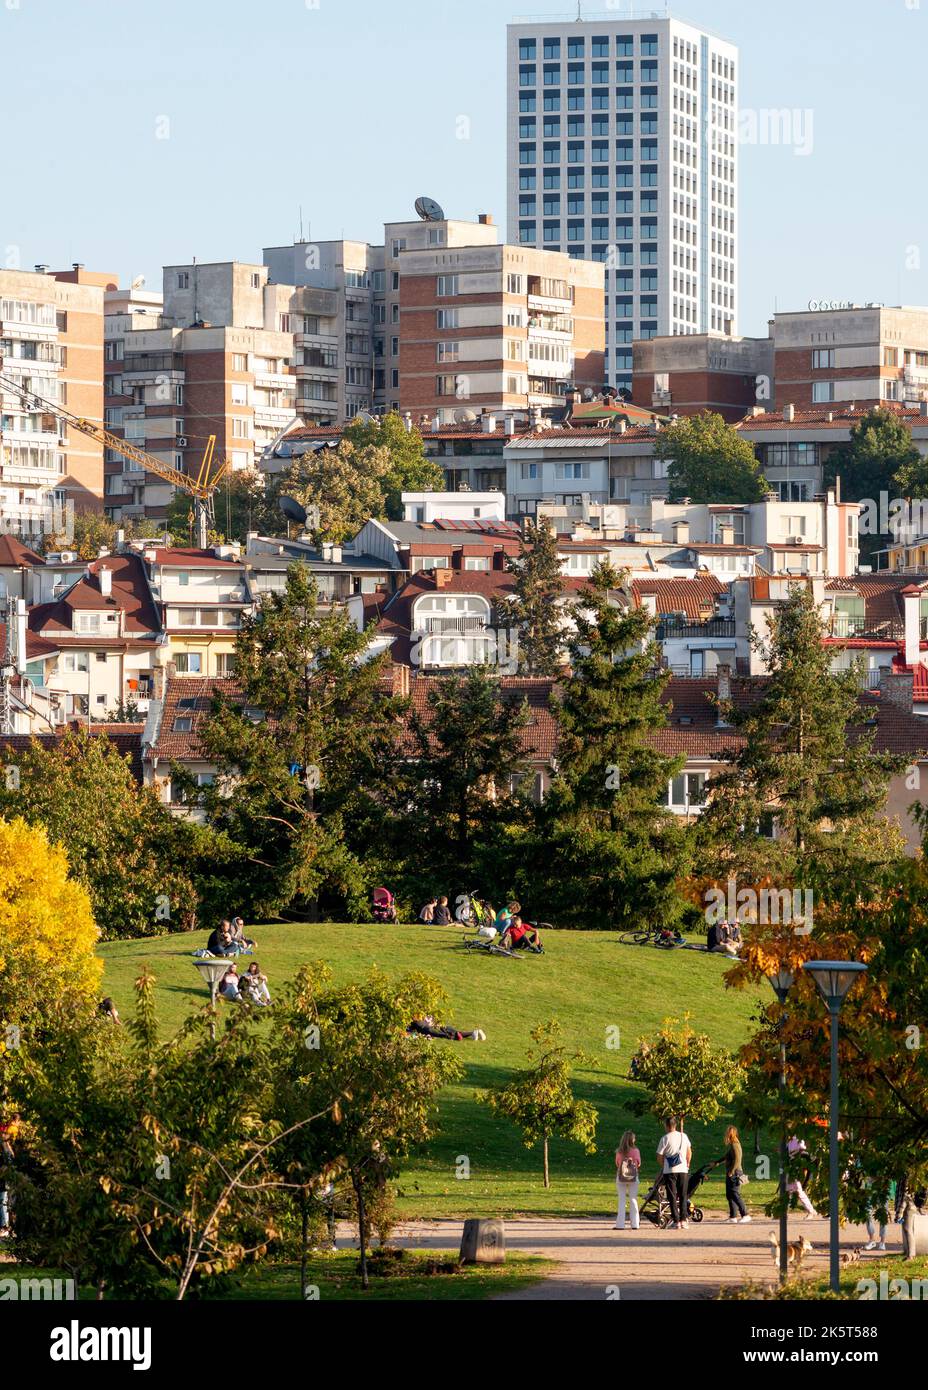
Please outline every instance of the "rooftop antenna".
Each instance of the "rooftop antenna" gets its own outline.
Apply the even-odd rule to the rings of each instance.
[[[299,205],[299,220],[300,240],[301,244],[303,240],[303,228],[302,207],[303,206]]]

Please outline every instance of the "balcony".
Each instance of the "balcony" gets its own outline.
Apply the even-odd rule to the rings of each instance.
[[[905,631],[904,622],[888,620],[880,623],[868,622],[865,618],[843,614],[836,614],[829,625],[829,634],[832,638],[883,641],[904,641]],[[920,618],[920,634],[923,641],[928,635],[928,618]]]
[[[420,628],[420,632],[430,635],[448,635],[486,633],[487,629],[486,617],[480,616],[474,616],[448,617],[442,616],[424,619]]]
[[[657,640],[661,642],[682,639],[697,639],[734,638],[736,634],[736,624],[734,619],[715,618],[702,622],[690,622],[682,619],[666,618],[659,621],[657,629]]]

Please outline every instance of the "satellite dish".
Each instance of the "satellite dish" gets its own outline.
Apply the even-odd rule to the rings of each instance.
[[[475,423],[478,417],[476,413],[473,409],[467,408],[456,409],[454,416],[456,423],[462,424],[467,423]]]
[[[145,283],[145,275],[139,275],[133,279],[130,285],[130,289],[135,290],[141,289]]]
[[[424,196],[417,199],[415,203],[415,209],[419,217],[425,221],[445,221],[445,215],[443,210],[437,202],[429,197]]]
[[[592,388],[588,387],[583,390],[583,399],[588,402],[593,400],[594,394]]]
[[[365,424],[372,422],[374,417],[365,409],[361,409],[355,417],[355,421]]]
[[[278,500],[279,509],[288,520],[302,525],[306,524],[308,514],[305,508],[295,499],[283,494]]]

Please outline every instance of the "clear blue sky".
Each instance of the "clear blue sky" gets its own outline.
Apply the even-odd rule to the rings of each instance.
[[[0,0],[0,120],[5,135],[0,220],[0,264],[44,262],[118,271],[122,282],[141,272],[159,289],[161,264],[190,260],[260,260],[262,246],[290,242],[299,229],[299,206],[313,236],[381,240],[383,220],[406,217],[420,192],[438,198],[448,214],[468,218],[485,209],[505,223],[505,23],[520,12],[573,12],[564,0],[359,0],[55,0]],[[806,158],[779,144],[741,146],[741,332],[763,332],[772,308],[803,308],[811,297],[928,304],[928,183],[924,171],[928,0],[736,0],[684,0],[670,12],[729,37],[741,48],[741,105],[752,110],[813,111],[813,152]],[[460,116],[470,120],[470,139],[456,138]]]

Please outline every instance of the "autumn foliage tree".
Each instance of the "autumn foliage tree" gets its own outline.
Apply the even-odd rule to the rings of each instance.
[[[87,889],[70,876],[67,854],[62,847],[51,843],[47,831],[18,818],[0,821],[0,1049],[0,1059],[15,1046],[23,1033],[36,1034],[54,1018],[84,1011],[96,995],[103,965],[94,953],[98,934]]]

